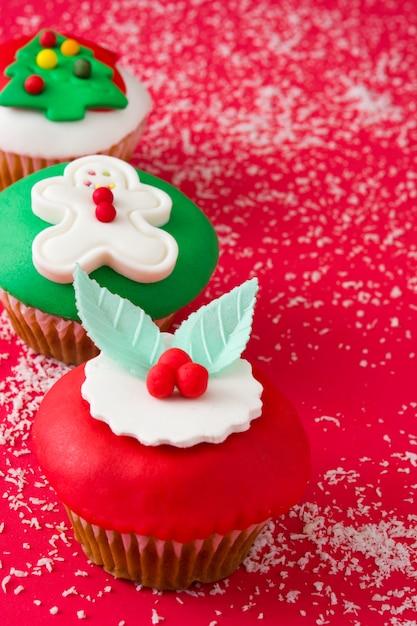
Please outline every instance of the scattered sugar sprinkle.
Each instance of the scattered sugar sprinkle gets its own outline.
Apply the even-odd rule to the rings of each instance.
[[[78,593],[75,587],[74,586],[62,592],[62,596],[65,597],[69,596],[70,595],[78,595]]]
[[[88,577],[88,572],[87,572],[83,570],[78,570],[73,574],[76,576],[84,577]]]
[[[153,625],[158,624],[165,620],[165,618],[161,616],[157,613],[156,609],[152,609],[151,622]]]
[[[340,421],[338,418],[331,416],[323,415],[314,419],[317,422],[325,421],[334,423],[336,426],[340,427]]]

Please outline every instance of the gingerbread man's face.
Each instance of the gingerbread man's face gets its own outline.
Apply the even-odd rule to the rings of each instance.
[[[122,275],[138,282],[156,282],[168,276],[174,269],[178,254],[178,247],[174,237],[159,228],[169,221],[172,204],[170,196],[158,188],[141,183],[137,172],[132,166],[113,157],[102,155],[93,155],[75,160],[66,167],[63,175],[42,180],[35,184],[32,190],[32,210],[37,216],[53,225],[44,229],[34,239],[32,249],[33,262],[37,270],[47,278],[55,282],[66,283],[72,282],[74,269],[77,263],[88,273],[106,264]],[[112,208],[100,215],[98,205],[101,201],[101,195],[98,189],[104,190],[102,196]]]

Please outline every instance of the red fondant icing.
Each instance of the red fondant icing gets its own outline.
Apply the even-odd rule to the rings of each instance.
[[[24,85],[25,90],[29,93],[33,95],[39,94],[43,91],[44,87],[44,82],[41,76],[34,74],[32,74],[25,80]]]
[[[116,217],[116,211],[115,206],[108,202],[100,202],[96,207],[95,211],[95,215],[97,219],[101,222],[106,223],[112,222]]]
[[[157,363],[149,369],[146,379],[146,384],[148,392],[154,397],[160,399],[167,398],[173,393],[175,385],[175,370],[169,365],[165,363]]]
[[[302,494],[310,473],[310,454],[306,434],[294,408],[262,373],[255,373],[264,386],[262,416],[253,421],[248,431],[231,435],[221,444],[202,444],[184,449],[169,446],[145,447],[133,438],[115,436],[107,425],[91,417],[88,403],[80,396],[80,387],[84,379],[84,366],[80,365],[67,374],[46,394],[33,425],[33,443],[41,468],[63,502],[85,519],[104,528],[155,536],[161,539],[174,539],[182,542],[205,537],[214,532],[223,533],[280,515],[295,503]]]
[[[40,43],[43,47],[47,48],[51,48],[56,46],[57,42],[57,38],[55,32],[48,30],[43,32],[40,36]]]
[[[163,363],[171,366],[175,371],[182,365],[186,363],[191,361],[191,357],[183,350],[179,348],[170,348],[163,352],[159,358],[157,363]]]
[[[197,398],[204,394],[207,388],[209,378],[207,369],[201,364],[192,362],[188,362],[179,367],[176,372],[176,386],[182,395],[188,398]]]
[[[106,187],[97,187],[94,191],[92,195],[93,203],[98,204],[101,202],[107,202],[112,203],[114,199],[113,193],[112,192],[110,188]]]

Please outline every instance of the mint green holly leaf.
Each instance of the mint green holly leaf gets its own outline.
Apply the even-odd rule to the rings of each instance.
[[[126,299],[112,293],[92,279],[77,264],[74,274],[74,285],[76,297],[76,303],[80,318],[89,336],[99,349],[110,358],[141,379],[145,379],[149,368],[156,363],[161,353],[165,350],[160,331],[149,315]]]
[[[210,374],[216,373],[229,365],[240,356],[245,348],[251,332],[255,298],[258,287],[258,280],[254,278],[237,287],[193,313],[181,325],[175,333],[172,346],[181,348],[189,354],[193,361],[205,366]]]

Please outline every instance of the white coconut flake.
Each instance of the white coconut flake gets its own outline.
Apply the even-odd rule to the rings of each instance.
[[[152,609],[151,622],[153,625],[161,623],[165,618],[161,616],[157,613],[156,609]]]
[[[1,584],[1,586],[4,593],[8,592],[7,591],[7,586],[9,582],[11,579],[11,575],[7,575],[2,579]]]
[[[78,595],[78,593],[75,587],[73,586],[68,589],[63,591],[62,594],[63,597],[66,597],[70,595]]]

